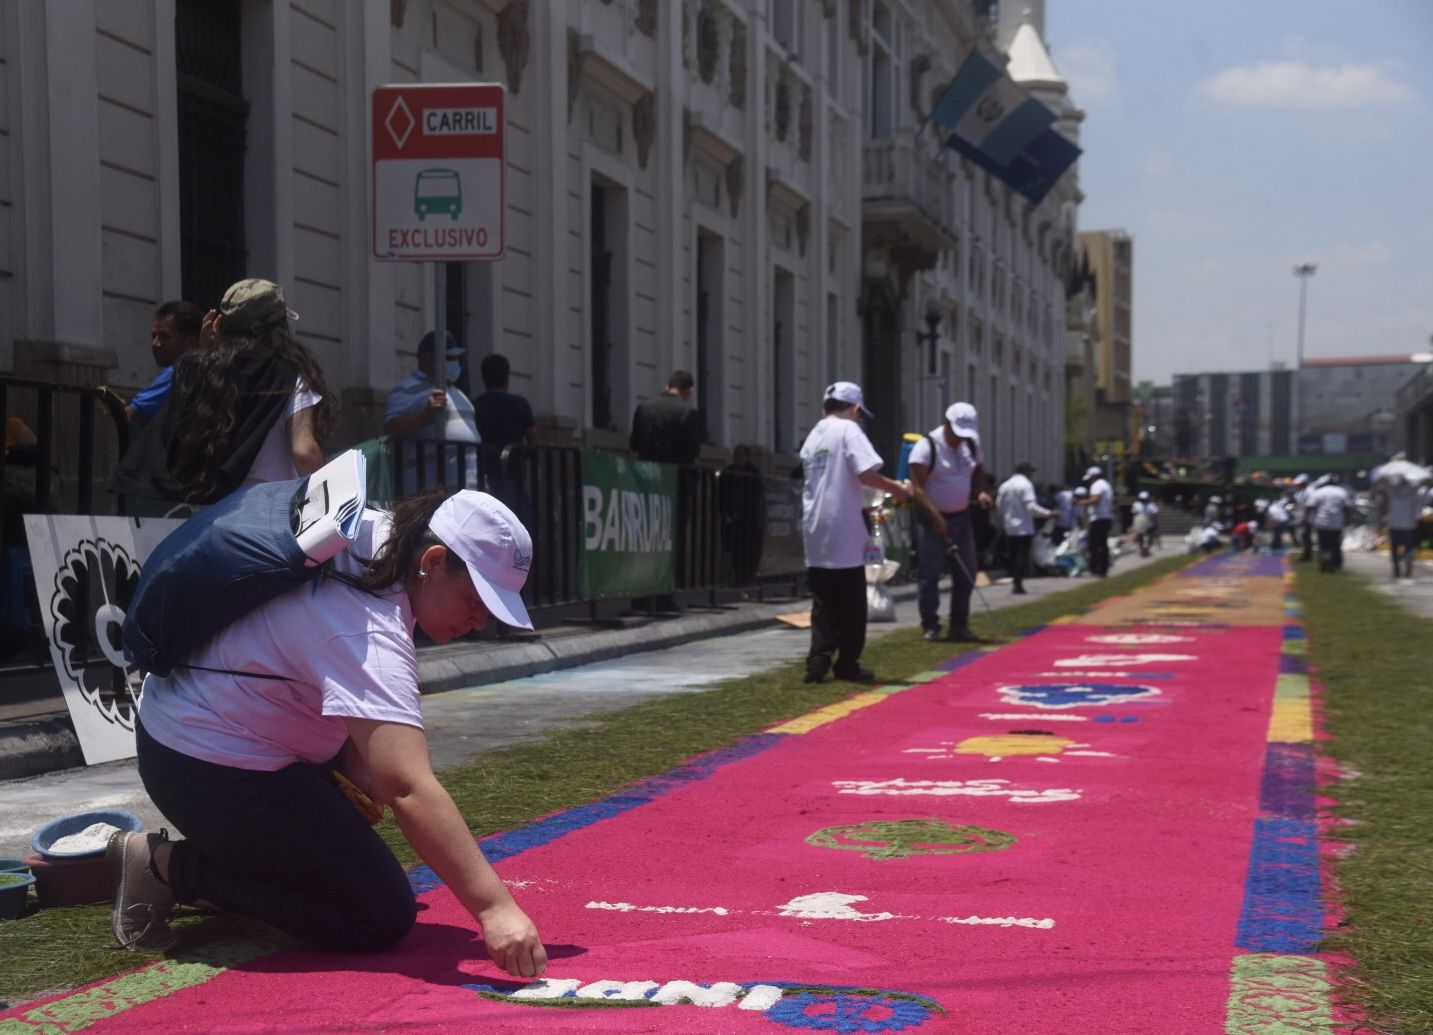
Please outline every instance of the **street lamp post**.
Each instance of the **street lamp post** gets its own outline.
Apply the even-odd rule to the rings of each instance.
[[[1296,350],[1295,388],[1296,396],[1295,431],[1294,453],[1299,453],[1299,440],[1302,436],[1304,412],[1302,396],[1302,375],[1307,284],[1308,280],[1316,271],[1316,263],[1302,263],[1293,266],[1293,272],[1300,282],[1300,298]]]

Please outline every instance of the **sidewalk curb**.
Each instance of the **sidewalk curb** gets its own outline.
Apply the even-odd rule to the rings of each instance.
[[[660,650],[699,640],[742,633],[772,626],[777,615],[810,609],[809,598],[779,603],[745,603],[717,610],[692,609],[678,617],[659,619],[618,629],[600,629],[522,642],[467,641],[453,645],[426,647],[419,651],[419,681],[424,695],[507,681],[650,651]],[[85,765],[69,714],[59,711],[0,725],[0,781],[21,779]],[[917,588],[914,583],[891,587],[896,601],[914,600]]]
[[[84,765],[84,759],[70,719],[66,712],[0,725],[0,781],[16,780],[60,769],[74,768]]]

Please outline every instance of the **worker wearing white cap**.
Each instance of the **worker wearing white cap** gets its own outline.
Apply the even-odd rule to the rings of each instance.
[[[1100,467],[1091,465],[1086,471],[1082,480],[1089,490],[1089,495],[1076,501],[1079,505],[1089,507],[1091,519],[1087,532],[1087,545],[1089,556],[1089,568],[1092,574],[1104,578],[1108,573],[1110,562],[1108,539],[1114,516],[1114,490]]]
[[[950,620],[945,639],[955,642],[980,642],[980,638],[969,627],[970,602],[977,565],[974,532],[970,511],[972,502],[989,509],[993,498],[982,488],[984,479],[977,410],[969,402],[956,402],[946,409],[943,422],[913,446],[908,459],[919,519],[917,549],[919,581],[918,604],[925,639],[939,640],[939,580],[949,567],[952,580]]]
[[[433,492],[399,502],[391,513],[364,510],[353,547],[333,561],[333,574],[274,598],[221,630],[167,676],[147,675],[135,728],[138,774],[158,810],[185,833],[171,841],[165,832],[116,832],[107,846],[107,865],[116,885],[112,927],[122,947],[152,952],[166,950],[177,937],[167,923],[175,903],[208,902],[331,952],[387,952],[413,929],[420,909],[404,867],[372,825],[391,807],[398,827],[483,931],[483,948],[498,967],[529,981],[546,970],[547,954],[535,927],[474,841],[463,817],[433,773],[423,719],[415,627],[440,644],[482,628],[490,615],[513,627],[532,628],[521,594],[534,557],[531,537],[513,512],[491,495],[465,489],[447,498]],[[454,940],[450,951],[468,956],[467,947]]]
[[[868,534],[863,512],[865,486],[881,490],[904,502],[911,497],[907,484],[885,477],[881,472],[883,463],[860,426],[861,416],[870,417],[859,385],[842,380],[829,385],[824,392],[824,418],[816,423],[800,449],[804,479],[802,502],[803,543],[812,603],[810,646],[806,663],[805,682],[820,683],[830,671],[838,679],[860,682],[872,682],[874,674],[858,664],[866,639],[867,608],[864,557]]]

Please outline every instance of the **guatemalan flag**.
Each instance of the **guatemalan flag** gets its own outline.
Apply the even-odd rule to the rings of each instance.
[[[1082,151],[1052,127],[1056,114],[1010,79],[1002,69],[977,51],[971,53],[936,106],[931,118],[947,135],[947,145],[976,163],[1037,204]]]

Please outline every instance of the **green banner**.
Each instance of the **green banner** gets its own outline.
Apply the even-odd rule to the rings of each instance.
[[[674,590],[674,530],[677,472],[675,466],[635,460],[596,451],[584,450],[582,455],[584,543],[579,572],[580,596],[590,599],[670,593]]]

